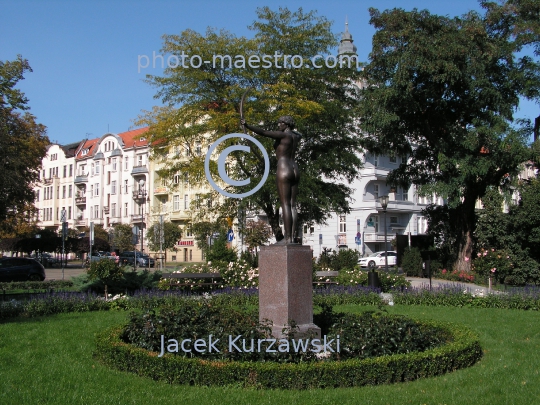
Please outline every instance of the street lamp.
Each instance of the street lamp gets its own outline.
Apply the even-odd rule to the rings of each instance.
[[[379,198],[379,201],[383,210],[384,214],[384,231],[385,253],[385,270],[387,274],[388,272],[388,262],[387,251],[388,253],[387,246],[387,217],[386,219],[387,213],[387,208],[389,200],[389,196],[388,195],[384,195]]]
[[[146,180],[142,179],[139,182],[139,197],[142,205],[141,216],[141,257],[142,259],[143,251],[143,247],[144,229],[144,225],[145,205],[147,201],[146,198],[147,194],[144,187],[145,185],[145,181]],[[135,263],[137,261],[136,257],[135,259]]]

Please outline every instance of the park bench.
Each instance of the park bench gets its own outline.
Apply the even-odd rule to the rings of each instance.
[[[197,286],[209,286],[213,285],[217,286],[217,282],[222,280],[221,274],[217,273],[163,273],[162,278],[170,281],[170,285],[179,286],[192,286],[194,282],[188,282],[185,280],[209,280],[209,282],[196,283]]]
[[[318,277],[324,278],[324,280],[317,280],[313,281],[314,286],[330,285],[334,285],[338,283],[334,279],[339,275],[339,271],[316,271],[315,274],[316,278],[320,278]]]

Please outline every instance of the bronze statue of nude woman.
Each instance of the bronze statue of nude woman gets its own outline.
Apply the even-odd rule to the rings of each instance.
[[[277,166],[276,181],[282,212],[284,227],[284,238],[276,244],[287,244],[294,243],[294,233],[297,229],[297,216],[296,201],[300,177],[300,172],[297,164],[294,159],[301,137],[299,133],[294,130],[294,119],[290,116],[281,116],[278,121],[278,131],[268,131],[254,126],[248,125],[243,117],[240,121],[241,125],[259,135],[271,138],[275,140],[274,147],[278,161]]]

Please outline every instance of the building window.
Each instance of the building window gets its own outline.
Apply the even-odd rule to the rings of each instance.
[[[189,199],[188,194],[185,194],[184,197],[184,210],[187,210],[189,207]]]
[[[124,166],[125,170],[128,170],[129,165],[128,162],[129,160],[127,155],[124,159]]]
[[[187,186],[189,183],[189,178],[188,173],[184,173],[184,184]]]
[[[72,218],[72,208],[70,205],[68,208],[68,220],[71,220]]]
[[[397,158],[395,154],[393,152],[391,155],[390,153],[389,159],[390,163],[397,163]]]
[[[398,217],[396,216],[390,216],[390,224],[398,224]]]
[[[180,175],[176,174],[178,175],[174,175],[173,179],[173,183],[175,184],[179,184],[180,180]]]
[[[63,166],[63,176],[64,178],[67,177],[67,166],[65,166],[67,165]]]
[[[52,154],[50,160],[52,161],[57,160],[57,154],[55,153],[56,154]]]
[[[111,206],[111,217],[116,217],[116,203],[112,203]]]
[[[98,219],[100,217],[99,214],[99,205],[95,205],[94,210],[94,218]]]
[[[39,202],[40,190],[37,190],[35,194],[36,203],[37,202]]]
[[[96,183],[95,186],[94,190],[95,192],[95,196],[98,196],[99,194],[99,183]]]
[[[200,156],[202,151],[201,142],[198,142],[197,140],[196,145],[196,155],[199,156]]]
[[[339,232],[342,233],[346,233],[346,215],[340,215],[339,218]]]
[[[72,185],[69,185],[68,190],[68,198],[71,198],[72,196]]]
[[[180,209],[180,204],[179,195],[174,195],[173,198],[173,211],[179,211]]]
[[[113,158],[112,161],[112,170],[115,171],[117,170],[117,158]]]
[[[128,203],[125,203],[124,206],[124,216],[127,217],[128,215]]]
[[[111,194],[116,194],[116,181],[112,181],[111,184]]]
[[[127,194],[128,194],[128,180],[124,180],[124,193]]]
[[[137,166],[143,166],[143,155],[138,155],[137,158]]]
[[[96,174],[100,174],[100,163],[99,161],[95,163],[95,170]]]
[[[62,198],[66,199],[64,198],[66,198],[66,189],[67,189],[65,185],[62,187]]]
[[[189,225],[185,227],[186,235],[186,237],[193,237],[193,234],[191,225]]]
[[[195,208],[200,209],[201,207],[201,197],[198,193],[196,196]]]
[[[379,186],[378,184],[374,184],[373,189],[374,190],[373,195],[375,200],[377,200],[379,197]]]
[[[69,177],[72,177],[73,175],[73,166],[71,163],[69,166]]]

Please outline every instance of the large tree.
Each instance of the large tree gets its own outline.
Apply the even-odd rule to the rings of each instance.
[[[39,170],[42,159],[46,153],[46,147],[50,143],[48,138],[45,134],[45,126],[37,123],[34,116],[28,113],[28,100],[21,91],[15,88],[18,82],[24,78],[24,73],[31,70],[28,61],[19,56],[15,61],[0,61],[0,220],[3,232],[8,233],[15,230],[10,228],[10,224],[22,221],[31,222],[33,218],[31,207],[35,198],[32,184],[39,179]],[[16,216],[17,220],[13,221]]]
[[[317,69],[309,60],[315,56],[336,53],[337,36],[331,32],[331,23],[325,18],[301,9],[295,12],[282,8],[276,11],[264,7],[257,10],[257,19],[250,28],[255,34],[253,38],[237,37],[229,32],[210,29],[203,35],[191,30],[184,31],[178,35],[165,35],[162,52],[181,62],[179,67],[168,67],[163,77],[149,76],[147,81],[158,88],[157,98],[161,98],[167,105],[146,113],[138,123],[150,126],[154,157],[167,160],[167,168],[159,173],[167,179],[179,172],[187,175],[190,183],[208,186],[204,170],[205,154],[200,152],[199,141],[206,152],[206,147],[225,134],[239,132],[239,104],[246,89],[251,88],[244,107],[246,121],[267,129],[275,129],[278,117],[291,114],[296,120],[297,128],[304,136],[298,150],[297,159],[302,174],[298,202],[299,222],[323,222],[331,211],[348,212],[350,190],[343,180],[352,180],[361,168],[355,108],[357,102],[354,82],[360,73],[353,60],[349,68],[347,60],[333,68],[326,67],[323,58],[316,59]],[[271,152],[270,176],[263,187],[255,194],[244,199],[243,204],[250,204],[265,213],[275,236],[280,240],[279,203],[275,184],[276,160]],[[229,169],[231,177],[239,179],[252,178],[249,186],[227,190],[234,193],[241,193],[254,187],[262,177],[264,166],[262,154],[251,144],[252,153],[232,152]],[[222,217],[237,217],[238,201],[230,199],[217,200],[214,195],[211,209],[213,213],[219,212]],[[199,55],[202,61],[217,61],[216,65],[204,62],[197,68],[180,66],[187,60],[183,55],[186,51],[190,58]],[[176,148],[180,156],[190,153],[189,159],[178,157],[172,162],[168,153]],[[223,64],[214,55],[230,55],[233,62]],[[263,61],[249,63],[270,54],[272,63],[263,67]],[[299,67],[300,57],[286,63],[284,55],[300,55],[304,63]],[[272,140],[260,139],[267,150],[272,151]],[[218,152],[239,140],[235,139],[221,144]],[[216,163],[212,163],[211,170],[217,179]]]
[[[481,16],[472,12],[460,18],[441,17],[425,11],[395,9],[382,12],[370,8],[371,22],[377,30],[373,38],[373,49],[363,75],[366,85],[362,93],[361,106],[361,125],[365,134],[364,145],[373,153],[397,153],[407,157],[398,168],[390,173],[387,182],[397,185],[417,184],[421,194],[437,193],[448,201],[450,220],[456,230],[455,249],[457,256],[454,264],[461,269],[470,269],[475,221],[475,205],[489,187],[506,187],[509,183],[507,179],[518,171],[519,165],[527,156],[525,140],[529,133],[511,125],[513,114],[526,87],[527,78],[532,72],[529,65],[516,60],[508,29],[490,24]]]

